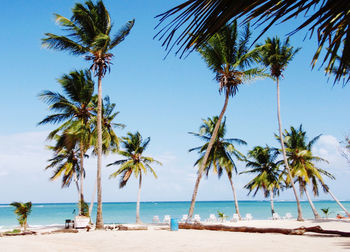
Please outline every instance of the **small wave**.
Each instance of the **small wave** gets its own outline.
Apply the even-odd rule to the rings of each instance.
[[[10,205],[1,205],[0,208],[5,208],[12,207]]]
[[[33,207],[43,208],[45,206],[43,205],[34,205]]]

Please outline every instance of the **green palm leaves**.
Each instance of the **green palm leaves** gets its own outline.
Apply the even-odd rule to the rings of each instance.
[[[143,156],[143,153],[146,149],[150,141],[149,137],[143,140],[141,135],[138,131],[134,134],[129,132],[126,137],[122,137],[122,144],[124,150],[118,151],[118,155],[119,154],[125,158],[107,165],[110,166],[115,165],[119,165],[120,167],[119,169],[110,175],[110,178],[114,178],[122,174],[120,182],[120,188],[124,187],[132,174],[137,178],[143,174],[146,174],[148,170],[152,173],[155,178],[158,178],[154,170],[151,166],[152,162],[153,163],[161,165],[160,162],[150,157]]]
[[[270,193],[274,194],[278,193],[280,186],[280,175],[279,166],[276,159],[277,159],[279,153],[277,149],[271,148],[267,146],[266,147],[256,146],[252,150],[248,152],[248,158],[246,161],[246,167],[251,169],[240,173],[247,173],[256,174],[256,176],[244,187],[249,190],[249,193],[254,192],[253,195],[255,196],[259,189],[263,190],[265,197],[269,197]]]
[[[23,203],[21,202],[12,202],[10,205],[14,207],[15,207],[14,213],[18,216],[17,217],[18,221],[22,228],[23,227],[25,231],[28,225],[27,222],[28,216],[29,216],[31,212],[32,202]]]
[[[350,8],[350,1],[335,0],[327,0],[323,1],[315,0],[254,0],[250,1],[240,0],[233,1],[229,0],[189,0],[171,9],[162,14],[157,16],[160,20],[159,26],[165,23],[156,36],[160,37],[167,49],[179,46],[178,53],[182,50],[182,54],[192,47],[198,47],[207,41],[228,22],[233,19],[244,17],[246,22],[253,20],[264,26],[263,33],[269,30],[273,24],[293,19],[302,15],[304,19],[300,25],[294,26],[294,32],[304,29],[308,29],[312,33],[316,32],[318,41],[317,48],[312,60],[314,65],[321,54],[323,55],[323,63],[326,63],[328,69],[333,69],[335,60],[341,51],[341,59],[336,70],[336,81],[341,78],[347,63],[350,62],[350,37],[349,29],[350,17],[347,12]],[[321,53],[325,46],[327,49],[326,54]],[[179,31],[179,35],[175,37],[176,31]]]
[[[51,33],[46,33],[44,39],[42,39],[42,45],[48,48],[63,51],[67,51],[74,55],[85,55],[87,60],[94,62],[89,69],[93,70],[99,76],[104,76],[106,72],[110,69],[111,60],[114,55],[108,52],[122,42],[129,33],[135,23],[133,19],[126,24],[113,36],[111,36],[112,26],[111,19],[107,10],[102,1],[98,1],[95,5],[92,1],[85,1],[85,7],[82,3],[77,3],[72,10],[73,14],[70,20],[58,14],[55,14],[56,22],[67,32],[67,36],[56,35]]]

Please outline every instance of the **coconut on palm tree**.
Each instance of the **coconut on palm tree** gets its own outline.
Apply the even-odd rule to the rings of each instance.
[[[279,82],[283,72],[299,50],[301,48],[294,49],[289,43],[289,39],[287,39],[282,43],[279,38],[275,37],[276,38],[267,38],[264,45],[259,46],[261,55],[261,61],[265,66],[270,68],[271,77],[276,80],[277,96],[277,112],[279,131],[279,136],[285,168],[290,179],[297,205],[298,214],[297,221],[303,221],[301,206],[297,191],[294,184],[288,163],[285,150],[283,137],[282,132],[282,123],[280,109],[280,91]]]
[[[280,187],[280,175],[279,166],[277,160],[279,153],[275,148],[256,146],[252,150],[248,152],[248,156],[246,162],[246,167],[251,169],[246,171],[241,172],[241,174],[245,173],[254,174],[258,174],[244,187],[249,190],[248,194],[254,191],[253,196],[255,196],[259,190],[262,190],[266,198],[270,196],[271,211],[272,215],[275,213],[273,200],[275,195],[279,193]]]
[[[231,24],[227,24],[206,43],[205,43],[198,48],[198,51],[207,64],[208,68],[214,72],[216,81],[219,83],[219,92],[225,94],[225,102],[217,121],[203,158],[203,161],[200,166],[192,197],[191,204],[189,211],[188,217],[191,218],[193,214],[198,187],[210,153],[215,140],[223,117],[227,107],[230,96],[233,96],[238,92],[239,86],[258,77],[266,76],[263,70],[252,66],[258,59],[259,54],[257,49],[249,50],[249,39],[251,35],[249,28],[249,25],[245,26],[241,33],[238,32],[237,26],[237,22],[234,20]]]
[[[139,132],[133,134],[129,132],[126,137],[122,137],[122,142],[124,150],[118,151],[119,156],[120,154],[124,158],[111,163],[107,166],[119,165],[119,169],[111,174],[109,178],[114,178],[120,175],[120,181],[119,185],[121,189],[126,185],[133,173],[133,175],[139,180],[139,184],[137,200],[136,211],[136,223],[141,223],[140,214],[140,200],[141,194],[142,176],[147,174],[147,170],[151,172],[156,179],[157,176],[154,170],[151,166],[153,163],[161,165],[161,163],[151,157],[143,156],[146,149],[150,141],[149,137],[144,140]]]
[[[24,203],[20,202],[12,202],[10,205],[14,207],[15,207],[14,213],[17,215],[17,219],[21,227],[26,231],[26,230],[28,226],[27,219],[31,212],[32,202],[28,202]]]
[[[226,130],[226,119],[224,118],[217,132],[217,135],[210,152],[203,172],[208,176],[210,170],[217,174],[219,178],[220,178],[224,171],[227,175],[232,189],[235,205],[235,211],[241,219],[239,210],[238,201],[236,191],[232,179],[232,175],[234,171],[237,175],[237,167],[233,159],[233,156],[239,160],[244,160],[244,155],[235,148],[234,144],[241,144],[246,145],[247,143],[241,139],[233,138],[225,138]],[[211,118],[207,118],[207,120],[202,120],[203,122],[199,129],[199,133],[189,132],[194,136],[198,137],[206,143],[202,146],[196,147],[189,150],[190,152],[196,150],[202,156],[195,162],[195,166],[197,165],[201,166],[204,159],[205,151],[206,151],[216,125],[218,120],[218,115]]]
[[[327,162],[327,161],[317,156],[313,156],[312,149],[313,145],[317,142],[321,135],[317,136],[308,142],[307,143],[307,138],[306,133],[303,129],[301,124],[298,129],[291,127],[290,131],[285,131],[284,135],[285,139],[285,145],[287,154],[287,158],[290,165],[291,169],[292,176],[295,180],[299,184],[300,192],[305,194],[309,202],[314,214],[315,219],[319,219],[320,217],[315,207],[307,190],[307,185],[311,185],[314,196],[318,196],[319,190],[318,182],[324,190],[329,193],[329,188],[325,184],[324,180],[322,176],[334,179],[333,175],[323,169],[316,167],[316,162]],[[343,209],[348,215],[349,213],[345,208],[334,196],[330,191],[330,194],[337,202]],[[287,177],[286,181],[289,185],[289,178]]]
[[[46,37],[42,39],[42,45],[48,48],[62,51],[66,51],[74,55],[85,56],[85,59],[93,62],[90,68],[98,79],[98,106],[97,121],[98,149],[97,154],[97,190],[98,202],[96,222],[96,229],[103,229],[102,206],[102,192],[101,179],[102,157],[102,79],[110,68],[111,61],[113,57],[111,50],[123,41],[134,25],[134,19],[125,24],[114,36],[111,35],[112,29],[112,23],[109,13],[104,4],[101,0],[94,3],[90,0],[85,2],[85,5],[77,2],[72,10],[73,16],[69,19],[57,14],[55,15],[56,21],[62,28],[66,32],[66,36],[57,35],[50,33],[45,34]]]
[[[49,133],[48,139],[52,139],[59,133],[66,136],[64,141],[71,140],[77,141],[80,149],[80,174],[83,174],[84,166],[84,156],[90,145],[91,129],[90,121],[93,116],[94,105],[92,102],[94,87],[94,83],[89,70],[81,71],[74,71],[68,74],[63,75],[58,81],[63,89],[63,94],[46,90],[39,94],[39,98],[48,104],[49,104],[49,108],[53,113],[42,120],[39,125],[50,123],[53,124],[63,123],[58,128]],[[80,176],[80,201],[84,203],[84,197],[83,186],[84,176]]]

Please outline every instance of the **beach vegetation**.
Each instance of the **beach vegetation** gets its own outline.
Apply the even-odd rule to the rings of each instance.
[[[296,201],[298,214],[297,220],[301,221],[303,220],[301,207],[300,202],[296,188],[292,179],[290,168],[288,164],[286,153],[284,145],[284,141],[282,133],[282,122],[280,110],[280,87],[279,82],[281,77],[283,77],[282,73],[293,59],[296,54],[301,48],[295,48],[289,44],[289,38],[282,42],[277,36],[273,38],[266,38],[264,45],[259,45],[260,51],[261,63],[266,66],[270,68],[270,73],[271,77],[276,81],[277,101],[277,115],[279,130],[279,138],[281,146],[283,159],[285,168],[290,179],[290,183],[292,187]]]
[[[200,165],[193,193],[190,207],[188,217],[191,218],[193,214],[196,198],[200,181],[203,175],[212,148],[217,137],[218,132],[229,101],[229,96],[235,96],[240,86],[250,81],[267,76],[264,72],[264,69],[252,66],[259,60],[259,51],[256,47],[250,50],[249,40],[252,35],[248,24],[240,31],[238,32],[237,21],[233,21],[233,22],[224,26],[206,42],[200,45],[197,50],[209,68],[215,75],[215,79],[219,85],[219,94],[224,93],[225,97],[224,105],[219,116],[206,149],[204,153],[203,160]]]
[[[321,210],[324,214],[326,218],[327,220],[328,218],[328,216],[333,212],[331,212],[329,207],[327,208],[322,208]]]
[[[128,21],[116,34],[112,36],[112,23],[109,12],[101,0],[95,3],[90,0],[84,3],[76,3],[72,10],[72,16],[70,19],[55,13],[55,18],[56,22],[67,35],[58,35],[51,33],[45,33],[45,37],[42,40],[42,45],[47,48],[62,51],[66,51],[74,55],[81,56],[85,56],[86,60],[92,62],[90,69],[98,79],[98,95],[97,118],[97,184],[97,206],[96,229],[104,229],[102,213],[102,192],[101,177],[103,145],[102,134],[102,80],[106,73],[110,71],[110,67],[113,56],[111,51],[124,40],[132,28],[135,20]]]
[[[289,35],[293,34],[299,31],[307,29],[310,34],[309,38],[317,38],[316,50],[312,59],[313,68],[321,55],[323,57],[322,64],[326,64],[328,69],[334,69],[335,75],[335,81],[339,81],[343,76],[343,74],[350,61],[350,36],[348,30],[348,26],[350,19],[348,12],[350,5],[350,1],[339,1],[327,0],[323,1],[315,0],[288,0],[284,1],[266,0],[239,1],[223,0],[202,1],[200,0],[188,0],[157,16],[159,23],[157,27],[159,30],[155,37],[163,41],[162,45],[169,51],[178,46],[177,53],[181,51],[181,56],[185,53],[197,48],[204,44],[228,22],[238,18],[243,18],[242,23],[253,22],[262,29],[257,39],[269,30],[273,25],[288,22],[291,28]],[[339,64],[335,68],[335,62],[340,51]],[[347,76],[347,83],[350,79],[350,76]]]
[[[225,213],[218,210],[217,213],[218,219],[222,222],[224,222],[228,217],[228,216],[224,214]]]
[[[217,173],[219,179],[223,173],[226,173],[230,183],[233,194],[235,205],[235,211],[241,219],[237,196],[235,187],[232,179],[233,173],[237,174],[237,167],[234,161],[234,157],[238,160],[243,161],[246,157],[238,150],[234,144],[239,145],[246,145],[247,143],[243,140],[236,138],[225,138],[226,132],[226,118],[224,118],[219,127],[215,140],[213,144],[203,171],[206,176],[208,176],[211,169],[216,175]],[[211,117],[213,118],[202,119],[202,123],[199,129],[199,133],[189,132],[191,134],[197,137],[206,143],[201,146],[189,149],[189,152],[196,151],[200,154],[200,158],[195,162],[194,166],[198,166],[201,167],[203,162],[205,153],[207,149],[215,128],[219,119],[218,116]],[[197,173],[201,172],[199,169]]]
[[[10,205],[14,207],[15,207],[14,213],[17,215],[17,219],[21,227],[26,231],[28,226],[27,219],[28,221],[28,216],[30,215],[32,206],[32,202],[28,202],[24,203],[20,202],[12,202]]]
[[[258,145],[248,152],[246,163],[246,167],[250,169],[239,174],[249,173],[247,174],[256,174],[256,177],[250,180],[247,185],[243,187],[249,190],[248,196],[252,191],[254,197],[260,189],[263,192],[265,198],[270,197],[271,210],[272,216],[275,212],[274,207],[274,196],[278,195],[281,188],[281,174],[277,160],[279,152],[276,148],[272,148],[268,146],[263,147]]]
[[[122,137],[121,142],[122,142],[123,150],[118,151],[118,154],[122,156],[123,158],[107,165],[107,166],[111,166],[118,165],[119,169],[111,174],[108,178],[115,178],[120,175],[119,187],[122,188],[125,186],[133,174],[139,181],[136,209],[136,223],[141,223],[140,214],[140,203],[141,193],[142,177],[147,174],[148,170],[157,179],[156,171],[150,166],[153,164],[163,165],[160,162],[151,157],[144,156],[144,152],[147,148],[149,144],[151,139],[149,137],[144,140],[139,132],[133,133],[129,132],[126,137]]]

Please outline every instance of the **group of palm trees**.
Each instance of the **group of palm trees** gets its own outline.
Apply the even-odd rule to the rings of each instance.
[[[263,187],[266,195],[274,196],[280,189],[281,178],[285,179],[285,187],[292,187],[298,205],[298,220],[302,220],[302,216],[298,193],[294,183],[298,182],[300,188],[304,193],[306,185],[312,183],[314,192],[318,193],[316,181],[320,182],[325,190],[330,190],[323,182],[321,174],[331,177],[329,173],[317,168],[313,165],[302,168],[295,154],[294,142],[288,132],[282,133],[283,129],[280,114],[279,82],[283,72],[298,51],[289,44],[289,39],[283,42],[276,38],[267,38],[264,43],[253,47],[249,42],[251,32],[248,24],[239,32],[237,28],[237,20],[227,23],[222,23],[211,36],[204,39],[196,33],[191,34],[192,43],[214,73],[219,84],[219,91],[225,93],[225,102],[219,116],[204,121],[199,134],[192,133],[207,141],[206,145],[191,150],[199,150],[201,157],[197,162],[199,169],[188,217],[192,217],[199,184],[203,174],[207,174],[211,166],[220,176],[225,170],[230,181],[235,199],[236,194],[231,175],[237,170],[231,156],[233,154],[238,160],[246,160],[248,167],[254,167],[250,172],[260,171],[261,178],[251,182],[246,186],[250,190]],[[48,138],[56,141],[54,145],[49,147],[55,154],[47,168],[55,168],[51,179],[55,179],[62,175],[62,186],[67,186],[74,180],[79,192],[80,214],[85,214],[83,189],[85,172],[84,161],[90,149],[92,155],[97,155],[97,174],[96,178],[97,206],[96,229],[103,229],[101,172],[102,164],[102,155],[115,151],[126,158],[111,163],[121,167],[111,177],[121,176],[120,186],[124,187],[133,172],[139,180],[139,188],[136,221],[140,222],[139,211],[140,191],[142,180],[142,174],[149,170],[156,176],[150,164],[159,162],[152,158],[144,157],[143,153],[149,142],[149,137],[144,142],[139,132],[129,134],[121,140],[124,150],[119,149],[120,140],[112,129],[117,126],[121,127],[125,125],[113,123],[118,112],[114,112],[115,104],[111,103],[108,96],[102,100],[102,80],[106,73],[110,71],[113,55],[110,51],[124,40],[134,25],[135,20],[131,20],[121,28],[115,36],[111,36],[112,24],[108,11],[101,0],[95,2],[88,0],[84,4],[78,3],[73,7],[71,19],[55,14],[56,21],[67,35],[45,34],[42,43],[46,48],[69,52],[74,55],[85,56],[86,60],[92,62],[88,70],[78,70],[62,76],[58,81],[64,91],[64,95],[56,92],[44,91],[39,95],[49,106],[53,113],[38,124],[52,123],[61,125],[49,134]],[[242,139],[225,139],[225,119],[223,120],[230,96],[234,96],[242,84],[255,79],[269,77],[276,81],[277,93],[277,104],[280,150],[271,149],[267,147],[257,147],[248,154],[248,160],[236,149],[233,143],[246,144]],[[302,145],[305,160],[314,161],[311,151],[311,146]],[[277,150],[283,156],[282,162],[275,163]],[[93,76],[97,78],[98,92],[95,96]],[[267,181],[277,180],[268,186],[262,182],[262,177]],[[264,173],[267,163],[271,171],[268,175]],[[264,168],[254,166],[261,163],[266,160]],[[305,174],[300,177],[299,172],[303,169]],[[283,163],[284,167],[280,172],[278,168]],[[236,210],[239,214],[238,204],[236,199]],[[89,213],[93,209],[91,203]],[[270,69],[269,74],[266,68]],[[302,132],[301,127],[298,132]]]

